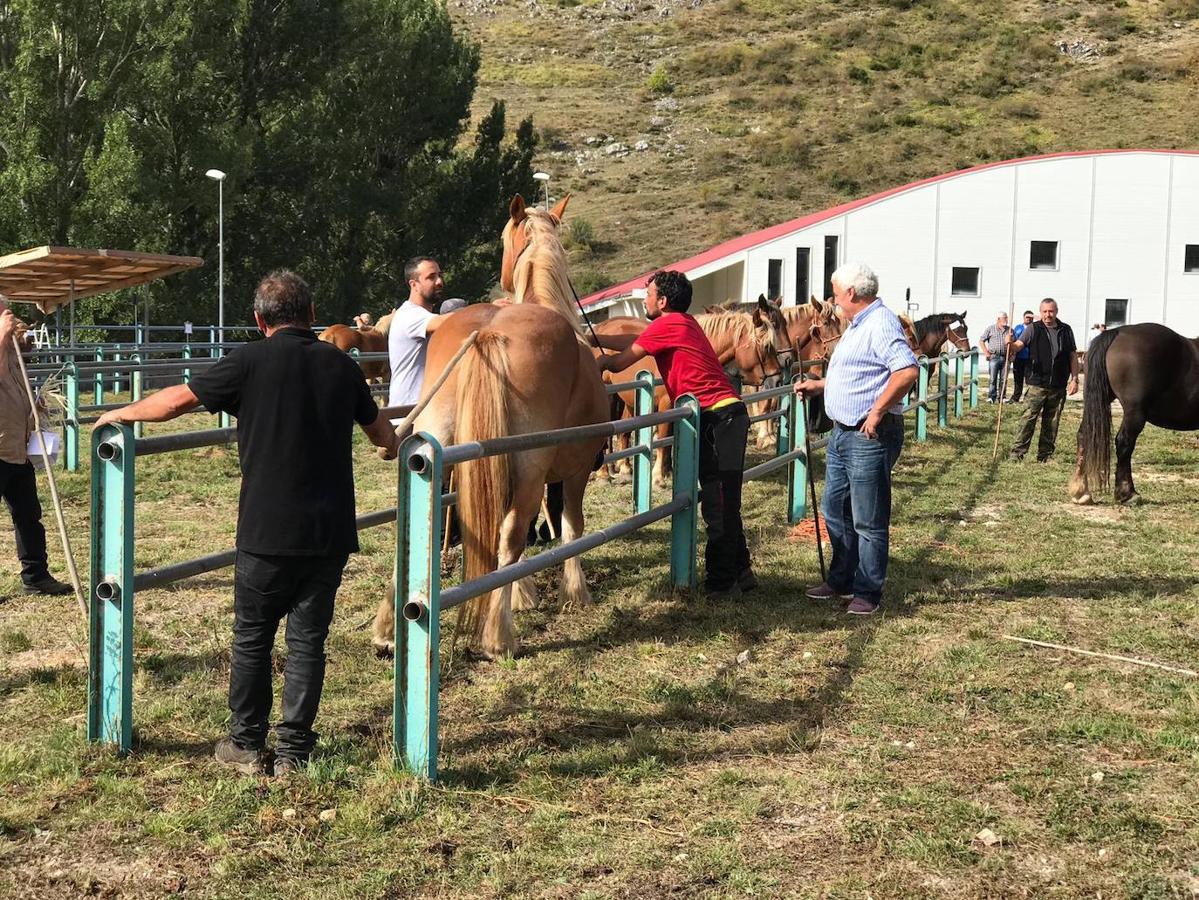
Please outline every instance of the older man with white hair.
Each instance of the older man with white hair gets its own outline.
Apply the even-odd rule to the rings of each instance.
[[[997,314],[996,323],[987,326],[979,337],[979,345],[989,365],[989,386],[987,403],[1000,402],[1003,398],[1006,387],[1004,383],[1007,357],[1006,348],[1009,332],[1008,314],[1001,310]]]
[[[878,298],[878,280],[872,269],[861,263],[847,263],[834,272],[831,279],[835,302],[849,322],[829,362],[826,378],[799,382],[795,392],[804,397],[823,392],[826,412],[835,424],[826,448],[826,480],[822,506],[834,554],[826,582],[806,591],[811,599],[850,599],[846,612],[852,615],[871,615],[880,609],[888,562],[891,506],[891,473],[905,441],[901,404],[917,378],[918,366],[898,319]]]

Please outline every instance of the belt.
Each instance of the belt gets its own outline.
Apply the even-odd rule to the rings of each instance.
[[[834,424],[841,429],[851,431],[856,431],[860,430],[866,419],[864,418],[856,424],[848,425],[834,420]],[[902,419],[901,415],[894,413],[886,413],[882,418],[882,422],[890,418]]]

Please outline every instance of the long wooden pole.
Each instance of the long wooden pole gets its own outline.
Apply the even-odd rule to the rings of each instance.
[[[1058,650],[1066,652],[1136,665],[1199,678],[1199,672],[1189,669],[1121,655],[1105,653],[1087,650],[1077,647],[1007,635],[1002,635],[1002,639],[1032,646]]]
[[[52,500],[69,573],[82,616],[86,621],[89,614],[71,547],[61,503],[57,489],[53,466],[43,440],[40,419],[37,404],[28,375],[18,338],[14,335],[12,339],[13,348],[16,353],[32,412],[45,472],[49,482]]]
[[[404,434],[441,388],[458,363],[477,339],[479,332],[475,329],[464,340],[461,346],[443,370],[428,393],[413,408],[395,429],[395,433],[400,437]]]

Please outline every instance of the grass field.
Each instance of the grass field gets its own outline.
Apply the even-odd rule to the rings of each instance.
[[[1196,539],[1199,535],[1199,440],[1149,428],[1136,457],[1143,507],[1073,507],[1064,498],[1078,405],[1069,404],[1060,457],[1048,465],[992,463],[993,407],[983,407],[921,446],[910,440],[897,470],[892,566],[885,614],[858,622],[802,597],[801,588],[819,579],[813,546],[788,543],[778,480],[748,487],[746,518],[762,588],[739,603],[720,605],[668,594],[666,529],[658,526],[584,558],[596,605],[522,616],[522,655],[496,664],[456,662],[442,689],[443,782],[433,788],[394,772],[389,763],[391,668],[370,656],[368,623],[390,565],[388,528],[364,532],[364,551],[350,562],[331,641],[318,758],[307,775],[284,781],[226,776],[209,757],[225,726],[231,593],[229,570],[138,596],[135,753],[124,760],[85,744],[85,633],[71,599],[21,596],[9,530],[4,528],[0,615],[0,894],[11,897],[570,897],[897,896],[1190,897],[1199,894],[1199,680],[1002,641],[1007,633],[1194,667],[1199,651]],[[235,453],[221,448],[139,460],[138,568],[231,547],[237,486]],[[359,447],[360,513],[391,505],[395,470]],[[81,560],[86,559],[87,474],[62,479]],[[626,515],[628,490],[604,486],[589,496],[592,523]]]

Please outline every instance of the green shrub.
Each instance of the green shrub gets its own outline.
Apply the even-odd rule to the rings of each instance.
[[[563,245],[569,250],[574,250],[586,253],[592,252],[595,242],[595,232],[592,223],[584,218],[575,218],[568,220],[562,237]]]
[[[645,84],[646,90],[654,95],[664,95],[670,93],[675,89],[665,65],[659,64],[647,78]]]

